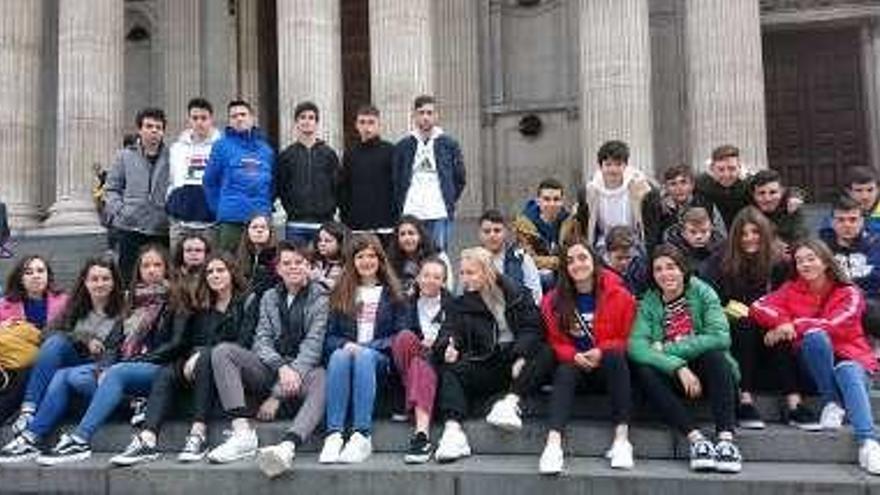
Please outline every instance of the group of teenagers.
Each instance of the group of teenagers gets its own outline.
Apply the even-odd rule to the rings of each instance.
[[[595,174],[580,190],[570,210],[564,206],[564,186],[551,178],[540,183],[535,196],[512,220],[492,209],[479,218],[480,246],[461,250],[456,274],[443,250],[463,180],[450,192],[436,142],[415,140],[409,190],[393,230],[355,229],[328,220],[309,233],[288,222],[284,241],[278,241],[269,214],[252,215],[243,225],[235,255],[223,247],[233,237],[221,222],[218,249],[203,230],[179,229],[172,261],[162,245],[141,241],[128,278],[109,255],[88,259],[68,296],[56,288],[47,259],[25,255],[11,271],[0,307],[0,328],[24,322],[41,330],[41,344],[28,366],[4,371],[0,418],[11,420],[14,438],[0,449],[0,463],[33,460],[47,466],[89,458],[93,436],[121,406],[131,408],[132,440],[111,462],[125,467],[159,458],[158,438],[164,422],[173,415],[191,420],[190,430],[180,445],[179,460],[224,463],[252,457],[269,477],[291,470],[297,451],[324,425],[320,463],[361,463],[370,457],[377,399],[400,397],[396,413],[414,426],[403,460],[408,463],[449,462],[471,455],[464,420],[481,411],[490,425],[509,431],[522,429],[524,401],[535,395],[548,402],[546,444],[537,464],[542,475],[565,470],[564,435],[577,401],[592,400],[579,390],[610,394],[613,440],[606,453],[612,468],[633,469],[636,460],[629,432],[637,395],[690,443],[690,467],[697,471],[740,472],[744,461],[735,441],[735,428],[765,428],[754,402],[757,390],[780,392],[784,423],[806,430],[836,430],[848,421],[859,445],[858,464],[869,473],[880,474],[880,452],[871,412],[870,377],[879,367],[865,329],[874,329],[880,258],[878,180],[870,170],[857,170],[816,238],[805,228],[801,210],[806,194],[786,187],[773,170],[746,175],[734,146],[716,148],[706,174],[696,177],[688,166],[669,167],[658,184],[628,164],[628,145],[612,140],[599,149]],[[256,422],[292,416],[290,427],[278,443],[259,448]],[[45,445],[76,400],[87,402],[78,423],[52,446]],[[208,445],[209,421],[218,408],[231,423],[231,433],[218,445]],[[691,401],[708,398],[716,432],[703,432],[692,415]],[[446,208],[430,228],[408,209],[430,210],[425,191]],[[816,390],[822,410],[817,414],[803,403],[803,393]],[[435,445],[430,426],[442,420],[442,432]]]

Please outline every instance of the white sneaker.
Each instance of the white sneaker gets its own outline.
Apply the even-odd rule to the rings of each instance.
[[[509,431],[519,431],[522,427],[522,421],[520,415],[519,400],[517,395],[509,394],[494,404],[486,418],[487,422],[491,425]]]
[[[335,432],[326,437],[323,447],[319,456],[319,463],[325,464],[340,463],[340,455],[343,449],[344,441],[342,434],[339,432]]]
[[[539,465],[539,473],[546,475],[555,475],[561,473],[564,468],[564,454],[560,444],[553,443],[547,443],[540,458]]]
[[[339,456],[339,462],[346,464],[354,464],[361,463],[370,457],[372,450],[371,438],[358,432],[354,432],[351,436]]]
[[[606,456],[610,461],[611,468],[628,470],[634,467],[633,445],[625,438],[624,440],[615,440],[609,450],[607,451]]]
[[[471,456],[471,450],[466,436],[460,425],[456,422],[447,422],[435,453],[435,459],[441,463],[454,461],[461,458]]]
[[[844,409],[835,402],[828,402],[823,408],[820,417],[820,425],[823,430],[835,430],[840,429],[843,424],[846,413]]]
[[[258,438],[255,430],[251,429],[246,431],[235,432],[223,443],[209,452],[206,456],[210,462],[221,464],[231,462],[249,457],[253,457],[256,453],[258,448]]]
[[[867,472],[874,475],[880,474],[880,445],[876,440],[870,439],[865,441],[859,449],[858,458],[860,467]]]
[[[257,454],[256,462],[260,470],[269,478],[274,478],[292,469],[292,463],[295,456],[295,446],[293,442],[285,441],[278,444],[260,449]]]

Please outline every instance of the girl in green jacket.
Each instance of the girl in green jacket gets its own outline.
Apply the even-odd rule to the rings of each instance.
[[[688,438],[690,445],[690,466],[693,471],[741,472],[743,458],[733,441],[735,418],[735,391],[737,368],[728,351],[730,344],[729,327],[717,295],[708,284],[691,275],[685,258],[675,247],[665,244],[656,247],[651,260],[651,287],[640,302],[635,324],[629,340],[630,359],[635,363],[635,372],[649,400],[666,422]],[[682,395],[691,401],[708,394],[716,426],[717,443],[713,444],[699,430],[681,399]]]

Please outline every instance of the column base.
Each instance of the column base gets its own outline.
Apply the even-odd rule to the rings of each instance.
[[[106,231],[99,219],[94,203],[89,200],[73,199],[62,199],[54,204],[49,210],[50,215],[42,227],[48,233],[70,234],[79,233],[101,233]]]

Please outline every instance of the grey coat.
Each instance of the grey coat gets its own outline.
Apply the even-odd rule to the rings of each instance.
[[[305,331],[295,356],[282,356],[277,350],[277,344],[281,338],[282,324],[279,309],[279,289],[275,288],[267,290],[262,297],[260,304],[260,316],[256,331],[253,349],[261,361],[275,372],[283,365],[289,365],[302,377],[320,364],[326,331],[329,308],[329,299],[321,286],[311,281],[306,289],[308,293],[305,305],[304,322]]]
[[[137,232],[150,235],[161,235],[167,233],[168,221],[165,211],[165,199],[169,182],[169,160],[167,146],[163,145],[154,165],[144,155],[139,143],[122,150],[117,154],[112,167],[108,173],[105,188],[105,216],[110,225],[121,230]]]

